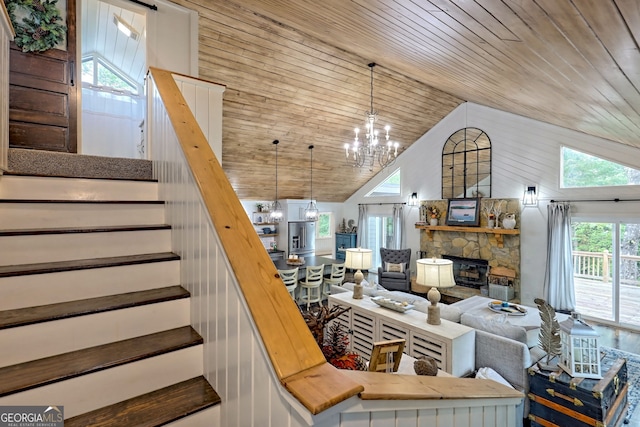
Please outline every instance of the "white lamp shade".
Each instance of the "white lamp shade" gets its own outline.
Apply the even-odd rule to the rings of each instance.
[[[422,285],[440,288],[452,287],[456,285],[453,274],[453,263],[451,260],[439,259],[432,258],[434,259],[421,259],[417,260],[417,268],[416,283]]]
[[[346,254],[345,261],[345,267],[352,269],[367,270],[371,268],[372,262],[372,250],[368,249],[356,248],[350,248],[345,250]]]

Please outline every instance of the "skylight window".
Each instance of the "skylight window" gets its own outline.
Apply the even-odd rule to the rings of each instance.
[[[561,188],[577,188],[611,186],[640,185],[640,170],[632,168],[595,156],[571,149],[567,147],[562,147],[562,165]]]
[[[364,197],[392,196],[398,196],[401,194],[400,183],[401,174],[400,173],[400,169],[398,169],[385,180],[377,186]]]
[[[96,56],[90,56],[82,60],[82,81],[91,85],[103,88],[106,88],[135,95],[141,92],[139,85],[137,84],[114,66],[103,59]]]

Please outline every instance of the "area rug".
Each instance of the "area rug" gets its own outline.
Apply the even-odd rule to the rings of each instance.
[[[627,397],[629,404],[629,409],[627,418],[631,418],[636,408],[637,404],[640,399],[640,384],[638,383],[640,380],[640,355],[631,353],[608,347],[601,346],[600,349],[602,353],[615,356],[617,358],[625,358],[627,361],[627,368],[629,388]],[[640,418],[640,413],[635,416]]]

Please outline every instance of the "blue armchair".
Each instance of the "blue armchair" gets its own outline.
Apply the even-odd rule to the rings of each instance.
[[[380,285],[389,290],[410,291],[410,271],[411,249],[394,249],[380,248],[381,261],[382,265],[378,267],[378,281]]]

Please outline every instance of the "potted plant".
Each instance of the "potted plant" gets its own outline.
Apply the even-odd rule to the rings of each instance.
[[[427,208],[427,213],[430,225],[433,226],[437,226],[439,222],[439,218],[441,214],[438,208],[437,207],[432,205]]]

